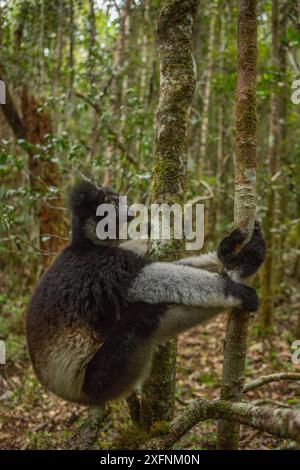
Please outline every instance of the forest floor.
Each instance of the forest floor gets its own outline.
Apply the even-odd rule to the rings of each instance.
[[[0,322],[0,337],[6,339],[8,361],[6,366],[1,366],[0,387],[1,412],[0,421],[0,449],[62,449],[66,441],[82,424],[86,416],[86,408],[67,403],[44,391],[37,382],[29,362],[24,337],[24,300],[12,303],[2,295],[3,311]],[[218,397],[220,390],[226,315],[223,314],[208,324],[193,329],[180,337],[178,351],[176,412],[180,411],[192,399],[198,397]],[[281,371],[300,371],[300,366],[293,365],[291,359],[291,344],[296,339],[294,334],[300,302],[300,293],[293,289],[292,301],[282,303],[276,308],[272,344],[264,344],[258,337],[257,318],[251,321],[247,362],[247,380],[253,379],[260,375]],[[300,382],[280,382],[267,385],[250,394],[247,398],[255,400],[273,400],[275,405],[279,400],[287,407],[300,407]],[[123,400],[110,405],[110,412],[103,424],[98,443],[100,449],[108,448],[118,431],[126,427],[129,420],[127,405]],[[214,449],[216,441],[216,422],[208,421],[198,425],[175,445],[175,449]],[[285,447],[288,443],[248,427],[241,427],[241,449],[276,449]]]

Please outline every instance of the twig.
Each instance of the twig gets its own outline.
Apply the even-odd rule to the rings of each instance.
[[[257,406],[267,405],[280,407],[287,408],[292,408],[292,405],[290,405],[283,403],[278,400],[275,400],[263,398],[262,399],[254,400],[252,403]]]
[[[255,390],[257,388],[270,383],[273,382],[287,380],[300,380],[300,373],[291,373],[288,372],[284,373],[276,373],[260,377],[257,379],[252,381],[245,385],[244,389],[244,393]]]
[[[110,134],[115,138],[115,142],[117,146],[126,156],[129,162],[133,164],[138,168],[139,164],[135,158],[128,150],[125,145],[121,142],[117,133],[112,127],[107,124],[106,125],[106,126]],[[77,91],[76,90],[75,95],[83,100],[88,104],[101,116],[101,110],[97,103],[96,103],[88,97]]]

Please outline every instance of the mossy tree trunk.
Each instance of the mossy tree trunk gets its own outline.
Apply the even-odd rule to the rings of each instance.
[[[187,147],[189,119],[189,112],[192,101],[195,85],[195,70],[192,52],[192,30],[198,4],[198,0],[164,0],[158,22],[158,45],[160,60],[160,90],[159,103],[157,111],[157,134],[152,176],[153,184],[151,202],[160,204],[165,203],[170,205],[174,203],[183,204],[185,195],[186,179]],[[161,346],[154,359],[152,373],[143,388],[141,408],[141,420],[143,428],[149,428],[157,421],[167,421],[173,418],[175,387],[176,343],[170,342]],[[162,240],[158,242],[153,240],[150,247],[150,253],[155,260],[171,260],[179,258],[183,251],[183,240]]]
[[[253,230],[256,202],[256,133],[257,129],[256,108],[256,74],[257,52],[257,27],[256,0],[238,0],[238,68],[236,100],[236,158],[235,181],[235,212],[234,219],[235,225]],[[249,312],[236,307],[229,314],[225,342],[221,396],[221,400],[240,401],[243,395],[244,376],[249,316]],[[221,421],[218,429],[217,448],[222,449],[238,449],[239,443],[239,425],[225,421]]]

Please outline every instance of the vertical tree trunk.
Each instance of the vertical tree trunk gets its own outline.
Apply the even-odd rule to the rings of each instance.
[[[275,263],[273,262],[274,256],[273,250],[274,246],[274,236],[273,231],[275,212],[275,191],[272,182],[272,178],[277,171],[278,157],[279,133],[279,112],[280,98],[277,87],[272,91],[271,102],[270,127],[268,158],[268,171],[269,183],[267,189],[267,212],[264,223],[264,229],[267,248],[266,258],[262,275],[262,302],[260,312],[260,319],[261,331],[264,336],[270,332],[272,326],[273,306],[273,291],[274,267]],[[279,71],[279,21],[278,0],[273,0],[272,5],[272,66],[275,70]]]
[[[69,70],[70,76],[69,74],[70,79],[69,84],[69,95],[71,96],[73,91],[74,79],[75,72],[74,71],[74,33],[75,29],[74,20],[74,5],[73,0],[69,0],[69,61],[68,59],[69,65]]]
[[[203,102],[202,117],[200,133],[200,145],[198,167],[199,176],[202,176],[206,152],[207,146],[208,135],[209,115],[209,111],[211,91],[211,83],[213,64],[213,54],[215,34],[216,10],[213,8],[210,13],[211,15],[210,19],[209,36],[208,42],[207,65],[206,76],[203,97]]]
[[[58,92],[61,76],[61,69],[63,56],[64,36],[65,14],[65,7],[64,0],[59,0],[58,9],[58,22],[56,39],[55,54],[55,59],[56,63],[55,68],[55,75],[53,83],[53,94],[56,96]]]
[[[95,9],[95,0],[89,0],[88,30],[89,36],[89,51],[87,61],[87,72],[89,80],[90,89],[90,93],[93,95],[95,93],[96,81],[95,60],[95,56],[97,45],[97,39]],[[86,165],[89,166],[91,161],[98,152],[99,144],[99,129],[100,121],[99,114],[94,108],[93,112],[92,125],[90,141],[91,141],[89,154],[87,156],[86,161]]]
[[[235,181],[235,209],[234,220],[236,225],[241,227],[246,226],[252,230],[255,216],[256,196],[255,186],[256,178],[256,133],[257,129],[256,108],[256,73],[257,51],[257,31],[256,0],[238,0],[238,64],[236,114],[236,158]],[[249,316],[248,312],[239,308],[230,311],[228,318],[225,342],[221,395],[222,399],[235,401],[242,400]],[[239,443],[239,425],[227,422],[221,421],[218,428],[217,445],[218,449],[238,449]]]
[[[94,67],[96,43],[96,28],[95,9],[94,0],[89,0],[89,11],[88,20],[89,42],[89,48],[87,64],[88,74],[90,85],[93,85],[96,79],[94,71]]]
[[[161,77],[159,103],[157,111],[157,124],[156,147],[153,166],[153,176],[152,203],[182,204],[185,196],[187,152],[187,137],[189,121],[189,112],[193,96],[195,84],[195,73],[192,52],[192,30],[198,4],[198,0],[164,0],[158,22],[158,44],[161,67]],[[143,427],[148,428],[155,422],[169,420],[173,417],[174,403],[175,381],[176,343],[170,342],[160,348],[154,360],[151,375],[143,387],[141,414],[142,423]],[[150,247],[150,252],[155,259],[164,260],[172,260],[181,256],[184,242],[180,240],[164,240],[160,242],[153,241]]]
[[[40,6],[40,21],[39,23],[40,27],[39,40],[39,44],[38,55],[39,53],[38,61],[39,73],[38,88],[38,92],[40,92],[43,85],[44,79],[44,51],[45,29],[45,7],[44,0],[40,0],[39,4]]]
[[[60,189],[60,179],[57,165],[51,161],[51,155],[43,155],[42,149],[39,150],[40,157],[35,159],[35,151],[34,146],[39,145],[43,146],[47,145],[48,136],[52,134],[52,126],[51,117],[44,111],[38,112],[39,105],[34,97],[28,95],[27,89],[24,86],[21,99],[25,138],[32,146],[29,150],[29,164],[31,189],[42,194],[48,193],[49,189]],[[56,255],[67,242],[62,238],[66,236],[66,224],[61,211],[62,205],[61,196],[58,191],[48,202],[42,197],[37,210],[37,216],[39,220],[40,240],[40,246],[42,251],[50,255],[43,256],[43,268],[46,269],[51,263]]]
[[[224,95],[225,91],[224,86],[222,86],[220,100],[218,115],[218,133],[217,154],[216,177],[216,183],[215,206],[214,210],[215,218],[213,225],[218,228],[218,224],[220,219],[221,193],[221,189],[222,177],[224,169],[224,154],[224,118],[225,104]],[[224,1],[221,4],[222,11],[220,11],[220,54],[219,73],[222,74],[224,73],[225,38],[225,10],[226,6]]]
[[[281,168],[289,164],[288,160],[287,139],[287,132],[288,128],[287,121],[287,117],[289,97],[289,81],[287,75],[287,22],[289,13],[288,0],[281,2],[279,10],[279,56],[280,86],[278,91],[279,95],[279,110],[278,114],[279,126],[278,164]],[[276,275],[276,279],[274,279],[274,284],[279,286],[285,280],[285,264],[283,261],[283,257],[285,253],[285,243],[287,231],[280,229],[278,244],[276,248],[276,266],[275,271]],[[280,217],[280,222],[281,228],[284,224],[288,213],[287,209],[288,203],[288,199],[286,196],[286,177],[281,177],[281,183],[278,196],[279,200],[278,204]]]
[[[126,21],[130,8],[132,0],[125,0],[120,12],[119,34],[114,52],[113,65],[113,71],[114,75],[111,86],[111,92],[112,98],[111,109],[112,123],[115,131],[119,131],[120,127],[122,96],[122,92],[123,86],[122,81],[119,76],[122,72],[122,68],[124,63],[124,55],[126,32]],[[115,167],[114,162],[116,162],[118,150],[113,137],[111,137],[111,141],[107,145],[105,155],[106,168],[103,185],[107,187],[111,186],[113,177],[113,168]]]
[[[37,144],[45,145],[47,142],[47,135],[52,134],[52,127],[51,118],[44,112],[36,112],[39,106],[36,102],[33,97],[29,97],[25,88],[22,95],[22,103],[23,119],[21,119],[12,97],[7,87],[6,100],[6,104],[1,107],[2,111],[16,138],[26,140],[33,146]],[[65,238],[67,231],[65,221],[62,214],[61,207],[62,205],[60,193],[55,193],[48,205],[42,200],[36,214],[39,220],[40,242],[40,249],[46,254],[42,258],[43,269],[46,269],[53,260],[51,253],[56,254],[66,243]],[[39,159],[34,159],[34,147],[29,147],[28,152],[31,189],[44,193],[50,188],[60,188],[59,172],[56,164],[52,162],[48,155],[45,159],[42,155]],[[0,63],[0,79],[4,79],[4,73],[2,65]]]

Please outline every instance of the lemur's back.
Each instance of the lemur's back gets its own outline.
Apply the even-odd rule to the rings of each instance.
[[[127,315],[126,293],[133,279],[142,267],[147,263],[146,259],[131,252],[118,248],[87,245],[79,250],[69,246],[61,253],[50,268],[42,277],[33,294],[28,308],[26,325],[28,346],[35,372],[44,386],[63,398],[73,401],[86,402],[81,393],[86,365],[93,356],[113,326],[122,316]]]

